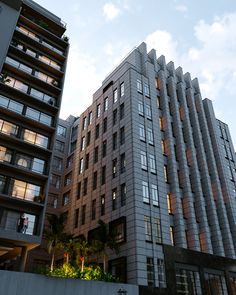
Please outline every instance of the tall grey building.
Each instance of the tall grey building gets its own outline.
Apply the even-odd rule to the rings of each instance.
[[[235,157],[234,150],[227,126],[215,118],[211,100],[202,100],[197,79],[192,80],[189,73],[183,74],[181,67],[175,69],[173,62],[166,64],[164,56],[157,58],[154,49],[147,53],[146,44],[142,43],[138,48],[134,49],[114,71],[103,81],[102,86],[94,95],[92,104],[80,117],[77,145],[74,155],[74,164],[71,187],[63,193],[67,196],[65,207],[68,212],[67,229],[76,236],[83,234],[92,240],[100,219],[109,224],[109,229],[120,246],[119,255],[110,251],[108,266],[111,272],[126,282],[140,285],[140,294],[236,294],[236,268],[235,251],[236,247],[235,206]]]
[[[61,19],[31,0],[16,0],[12,1],[0,0],[0,38],[1,42],[0,51],[0,180],[0,268],[11,267],[11,261],[20,256],[19,262],[20,270],[24,269],[28,250],[37,247],[41,242],[47,199],[49,183],[50,166],[54,145],[58,117],[60,109],[67,57],[69,47],[68,38],[64,36],[66,28]]]

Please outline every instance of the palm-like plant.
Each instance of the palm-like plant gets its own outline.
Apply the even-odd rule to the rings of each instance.
[[[77,242],[76,248],[77,256],[77,260],[80,260],[81,262],[81,272],[85,271],[84,270],[84,264],[86,259],[88,255],[92,253],[92,248],[91,246],[86,239],[78,239]]]
[[[65,214],[60,214],[59,216],[55,215],[49,215],[48,218],[47,218],[51,228],[48,232],[48,230],[45,231],[45,235],[47,242],[47,246],[49,254],[51,254],[51,261],[50,268],[51,272],[53,271],[55,258],[55,254],[57,250],[63,248],[63,244],[64,245],[67,238],[68,237],[66,233],[64,233],[65,222],[67,218]]]
[[[106,261],[108,256],[107,253],[107,249],[109,249],[116,252],[114,253],[118,254],[119,250],[119,247],[115,240],[115,238],[114,236],[109,230],[108,224],[105,223],[101,220],[98,221],[99,226],[93,238],[94,239],[94,243],[95,251],[101,254],[103,258],[103,268],[104,274],[106,271]]]

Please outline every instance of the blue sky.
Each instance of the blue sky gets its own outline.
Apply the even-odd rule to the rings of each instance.
[[[61,113],[61,117],[65,118],[71,114],[78,116],[92,102],[92,95],[101,84],[106,75],[117,65],[124,56],[143,41],[147,41],[148,49],[155,48],[158,56],[164,54],[168,63],[172,59],[177,67],[182,65],[184,72],[191,72],[192,79],[198,76],[203,98],[207,97],[213,101],[216,116],[229,125],[233,141],[236,146],[236,0],[230,0],[164,0],[93,0],[84,1],[80,0],[35,0],[40,4],[62,18],[67,24],[67,34],[71,44]]]

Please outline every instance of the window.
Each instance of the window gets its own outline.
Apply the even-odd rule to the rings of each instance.
[[[22,181],[14,179],[11,179],[11,189],[10,194],[14,197],[27,200],[30,201],[35,201],[40,197],[42,192],[42,188],[40,186],[29,183]],[[0,186],[2,185],[1,183]]]
[[[145,232],[145,240],[148,241],[152,241],[152,237],[151,222],[151,218],[148,216],[144,216],[144,220]]]
[[[120,190],[120,194],[121,202],[121,206],[124,206],[126,203],[126,185],[124,182],[122,185],[121,183]]]
[[[8,109],[15,112],[22,114],[23,109],[24,105],[15,101],[15,100],[10,99],[4,96],[0,95],[0,106]]]
[[[95,139],[98,139],[99,135],[99,124],[96,125],[95,134]]]
[[[160,219],[158,218],[154,218],[153,222],[154,224],[154,236],[156,243],[162,243],[162,237],[161,228]]]
[[[125,142],[125,130],[123,126],[121,129],[120,127],[120,145],[124,144]]]
[[[98,147],[99,146],[95,147],[94,152],[94,163],[97,163],[98,161]]]
[[[48,206],[49,206],[55,209],[58,207],[58,195],[56,194],[49,194]]]
[[[150,97],[149,85],[145,83],[144,84],[144,92],[145,96]]]
[[[120,173],[124,173],[125,171],[126,164],[125,153],[123,153],[122,155],[121,153],[120,160]]]
[[[97,118],[99,118],[101,114],[101,105],[99,104],[97,105],[96,114]]]
[[[81,183],[80,181],[77,185],[77,199],[79,199],[81,195]]]
[[[148,203],[149,203],[149,190],[148,183],[144,181],[142,181],[142,188],[143,202]]]
[[[117,146],[117,133],[116,131],[113,135],[113,150],[116,150]]]
[[[34,158],[30,156],[27,156],[23,154],[18,154],[17,152],[16,157],[16,165],[31,171],[42,174],[44,173],[45,163],[45,161],[41,159],[37,158]]]
[[[47,148],[48,146],[48,137],[45,136],[27,129],[26,130],[25,128],[23,137],[24,141],[28,142],[37,146],[44,147],[42,148]],[[0,124],[1,126],[1,122]]]
[[[104,134],[107,130],[107,118],[104,118],[103,123],[103,132]]]
[[[150,172],[152,173],[156,173],[156,169],[155,156],[153,155],[149,155]]]
[[[172,206],[171,201],[171,195],[169,192],[167,195],[167,204],[168,212],[169,214],[173,214]]]
[[[157,185],[152,184],[151,186],[151,190],[153,205],[158,206],[159,206],[159,197],[158,192]]]
[[[142,93],[142,83],[140,79],[137,79],[137,91],[141,93]]]
[[[70,191],[67,192],[63,194],[62,206],[66,206],[69,202],[70,198]]]
[[[116,210],[117,208],[117,189],[116,188],[112,190],[112,210]]]
[[[72,180],[72,173],[71,172],[65,176],[64,184],[65,186],[70,185],[70,184]]]
[[[147,131],[148,139],[148,143],[151,145],[155,144],[154,143],[153,135],[153,131],[152,128],[148,128]]]
[[[26,111],[25,116],[34,120],[42,123],[46,125],[51,126],[52,124],[52,117],[36,110],[32,108],[28,107],[27,107]]]
[[[153,287],[155,284],[154,268],[154,265],[153,258],[149,257],[146,258],[147,272],[147,282],[148,286],[149,286]]]
[[[87,117],[84,117],[83,120],[83,124],[82,127],[83,125],[83,130],[85,130],[87,126]]]
[[[107,150],[107,141],[105,141],[107,140],[103,141],[102,146],[102,157],[104,158],[106,156]]]
[[[126,239],[126,219],[124,218],[120,218],[115,220],[111,222],[110,221],[109,227],[109,231],[114,239],[116,243],[121,243],[125,241]]]
[[[65,143],[60,141],[56,140],[55,145],[55,150],[60,152],[63,153],[64,153],[65,145]]]
[[[159,91],[161,88],[161,80],[158,76],[156,79],[156,87]]]
[[[171,243],[174,247],[175,244],[174,237],[174,227],[172,226],[170,226],[170,235]]]
[[[100,202],[101,209],[101,216],[105,215],[105,195],[102,195],[101,197],[101,201],[100,199],[101,203]]]
[[[140,152],[141,158],[141,168],[145,170],[147,170],[147,157],[146,152],[142,151]]]
[[[117,159],[114,159],[112,162],[112,176],[114,179],[117,175]]]
[[[86,171],[89,167],[89,154],[90,153],[86,154],[85,163],[85,169]]]
[[[106,166],[104,166],[102,167],[101,180],[101,185],[104,185],[106,181]]]
[[[82,152],[85,148],[85,137],[82,137],[81,140],[81,144],[80,149]]]
[[[167,165],[164,165],[164,174],[165,182],[168,183],[169,182],[168,179],[168,172]]]
[[[12,159],[12,151],[3,146],[0,146],[0,162],[5,162],[10,163]]]
[[[58,189],[60,188],[60,184],[61,180],[60,176],[53,174],[51,174],[50,179],[50,184],[54,187]]]
[[[88,125],[91,125],[92,123],[92,112],[90,112],[88,118]]]
[[[139,132],[140,140],[145,141],[146,140],[145,135],[145,128],[143,124],[139,124]]]
[[[121,97],[124,96],[124,82],[120,84],[120,95]]]
[[[0,193],[4,193],[5,192],[6,178],[5,176],[1,175],[0,176]]]
[[[0,132],[11,136],[17,136],[18,130],[18,126],[9,122],[5,121],[4,121],[0,119]]]
[[[96,218],[96,199],[92,200],[91,212],[91,216],[92,220],[95,220]]]
[[[161,108],[161,101],[160,96],[157,96],[157,106],[160,110]]]
[[[118,93],[116,88],[113,92],[113,103],[116,103],[118,99]]]
[[[163,140],[161,140],[162,154],[165,155],[166,155],[166,148],[165,141]]]
[[[225,277],[223,271],[221,274],[217,274],[205,272],[204,275],[205,279],[206,289],[208,294],[228,294],[227,289],[227,287]]]
[[[85,224],[86,214],[86,205],[83,205],[82,208],[81,221],[81,225],[84,225]]]
[[[104,112],[108,110],[108,98],[107,96],[104,100]]]
[[[113,124],[114,126],[117,122],[117,110],[116,108],[113,112]]]
[[[52,169],[57,171],[61,171],[62,169],[62,158],[61,158],[54,156],[53,158],[52,165]]]
[[[162,259],[157,259],[157,270],[159,285],[160,288],[165,288],[166,286],[166,282],[165,267],[164,260]],[[200,295],[202,294],[200,293],[195,293]]]
[[[79,213],[79,209],[77,209],[76,208],[75,213],[74,217],[75,215],[74,220],[74,228],[78,228]]]
[[[151,106],[147,104],[145,110],[146,108],[146,115],[147,119],[151,119],[150,120],[152,119],[151,110]]]
[[[121,121],[124,117],[125,108],[124,110],[124,104],[123,102],[120,106],[120,119]]]
[[[89,146],[90,145],[91,137],[91,131],[88,131],[86,141],[86,145]]]
[[[97,187],[97,172],[96,170],[93,174],[93,189],[94,191]]]
[[[57,130],[57,135],[59,136],[66,137],[66,128],[60,125],[58,125]]]
[[[85,178],[83,184],[83,194],[84,196],[87,195],[88,182],[88,178]]]
[[[79,162],[79,173],[80,175],[83,171],[84,167],[84,161],[82,157]]]
[[[144,116],[144,107],[143,102],[139,101],[138,106],[139,115]]]

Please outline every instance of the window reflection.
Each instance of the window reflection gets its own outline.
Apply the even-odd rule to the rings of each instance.
[[[25,141],[41,147],[46,148],[48,147],[48,137],[42,135],[34,132],[27,129],[25,129],[23,138]]]
[[[4,121],[0,119],[0,132],[4,133],[4,134],[16,136],[18,131],[18,126],[16,126],[16,125],[6,121]]]
[[[37,201],[37,198],[39,198],[41,193],[41,187],[33,184],[18,180],[14,179],[12,179],[11,182],[11,195],[18,198],[23,199],[30,201]]]

